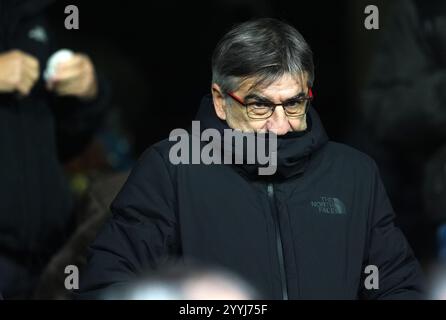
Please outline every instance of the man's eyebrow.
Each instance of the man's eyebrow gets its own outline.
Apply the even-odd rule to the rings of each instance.
[[[244,100],[255,100],[261,102],[273,103],[269,99],[265,97],[255,93],[251,93],[246,96],[245,96]]]
[[[303,92],[301,92],[296,95],[283,101],[283,103],[291,102],[302,98],[306,96],[307,95]]]
[[[251,99],[261,102],[273,103],[270,99],[266,97],[259,94],[253,93],[251,93],[244,97],[244,99],[245,101]],[[294,96],[289,98],[282,102],[282,103],[286,103],[292,101],[294,101],[301,98],[306,96],[305,92],[300,92]]]

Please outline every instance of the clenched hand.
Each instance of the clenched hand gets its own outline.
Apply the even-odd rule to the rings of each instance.
[[[47,84],[48,90],[52,91],[61,96],[73,96],[84,99],[92,99],[96,97],[97,93],[97,83],[93,64],[88,56],[78,53],[73,55],[73,57],[67,61],[59,63],[56,68],[56,73]]]
[[[22,96],[27,96],[36,82],[39,76],[39,63],[36,58],[19,50],[13,50],[0,54],[0,93],[4,93],[19,92]]]

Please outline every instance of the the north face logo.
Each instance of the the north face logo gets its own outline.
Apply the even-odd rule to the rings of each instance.
[[[346,208],[343,202],[337,198],[329,197],[322,197],[321,196],[320,201],[311,201],[311,206],[318,209],[319,212],[329,214],[346,214]]]

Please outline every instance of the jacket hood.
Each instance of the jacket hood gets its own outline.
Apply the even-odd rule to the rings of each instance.
[[[277,137],[277,169],[272,178],[284,179],[289,178],[304,172],[309,159],[312,154],[324,146],[328,141],[328,137],[316,112],[311,106],[307,115],[307,130],[300,132],[291,132]],[[230,129],[226,122],[219,119],[215,112],[211,95],[210,94],[203,97],[199,110],[196,116],[196,120],[200,121],[201,131],[210,128],[216,129],[223,135],[224,129]],[[243,164],[234,166],[240,171],[251,178],[255,178],[266,177],[258,175],[258,169],[265,166],[256,162],[255,164],[247,164],[244,160]],[[253,133],[255,139],[259,139],[259,135]]]

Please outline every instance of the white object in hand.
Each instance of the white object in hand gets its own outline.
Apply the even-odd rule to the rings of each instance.
[[[43,78],[47,81],[51,80],[54,76],[56,71],[57,65],[62,62],[68,61],[73,55],[74,54],[71,50],[67,49],[61,49],[51,55],[47,62],[46,68],[43,75]]]

